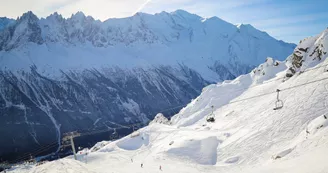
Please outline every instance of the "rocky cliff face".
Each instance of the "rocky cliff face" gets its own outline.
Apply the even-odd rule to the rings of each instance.
[[[249,72],[252,68],[265,60],[268,55],[281,60],[292,52],[295,45],[276,40],[267,34],[256,29],[249,25],[240,25],[236,26],[215,17],[207,19],[179,10],[172,13],[163,12],[155,15],[140,13],[128,18],[118,19],[112,19],[102,22],[94,19],[79,12],[66,19],[56,13],[40,19],[31,12],[27,12],[16,20],[4,23],[0,29],[0,132],[2,140],[0,147],[0,155],[4,156],[13,152],[19,153],[43,146],[52,142],[60,143],[61,135],[66,132],[75,130],[88,131],[98,129],[114,128],[120,126],[139,122],[146,123],[159,112],[168,115],[177,110],[199,94],[203,87],[211,83],[234,78],[239,75]]]
[[[124,125],[138,123],[146,123],[156,115],[154,113],[167,109],[166,113],[171,114],[179,109],[168,109],[180,105],[184,105],[201,92],[201,89],[208,84],[199,74],[188,68],[183,66],[179,69],[175,69],[165,66],[147,69],[141,69],[125,70],[118,68],[108,68],[100,70],[92,69],[88,69],[81,71],[73,71],[61,72],[61,79],[51,79],[44,76],[38,72],[37,67],[33,66],[30,71],[24,71],[13,73],[9,71],[0,71],[0,96],[1,132],[2,142],[0,145],[3,154],[16,148],[18,153],[31,148],[35,148],[60,139],[61,134],[66,132],[78,130],[82,131],[120,127],[120,125]]]
[[[323,59],[326,55],[328,50],[327,49],[328,45],[327,44],[326,46],[327,42],[328,29],[326,29],[320,34],[316,36],[306,38],[300,41],[299,45],[295,48],[294,52],[288,57],[286,61],[289,66],[289,69],[286,74],[286,77],[290,77],[294,75],[297,72],[304,72],[304,69],[311,67],[322,61]],[[328,70],[327,67],[326,70]]]

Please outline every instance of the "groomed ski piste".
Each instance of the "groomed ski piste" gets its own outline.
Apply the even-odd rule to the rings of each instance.
[[[117,141],[104,141],[89,149],[85,149],[78,152],[78,161],[74,160],[72,156],[43,164],[39,166],[19,166],[7,171],[21,173],[55,173],[59,172],[70,173],[74,172],[117,173],[152,173],[156,172],[187,173],[213,172],[236,173],[328,173],[327,155],[328,151],[328,78],[326,53],[328,48],[328,29],[319,35],[302,40],[292,55],[282,62],[276,61],[271,58],[248,74],[240,76],[234,80],[211,85],[203,89],[202,94],[194,100],[168,121],[160,115],[149,125]],[[277,89],[280,90],[278,100],[278,109],[274,110],[277,99]],[[209,117],[214,117],[215,122],[206,122]]]

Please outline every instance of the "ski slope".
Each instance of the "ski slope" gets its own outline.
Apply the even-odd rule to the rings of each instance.
[[[227,81],[204,88],[202,94],[190,103],[171,119],[170,125],[160,123],[161,121],[154,122],[130,135],[116,141],[99,144],[95,150],[84,150],[79,152],[78,161],[74,161],[71,157],[37,166],[27,167],[21,166],[9,172],[24,172],[43,173],[49,170],[60,172],[81,172],[85,171],[103,173],[107,172],[123,173],[166,172],[189,173],[210,172],[241,173],[295,173],[324,173],[328,171],[327,157],[328,149],[328,73],[325,68],[328,63],[326,52],[328,48],[328,30],[324,30],[320,35],[304,40],[284,62],[276,61],[270,58],[250,73],[239,77],[232,81]],[[281,89],[279,99],[283,101],[284,105],[281,109],[273,110],[277,97],[276,89]],[[206,122],[206,118],[211,116],[215,118],[215,123]],[[300,61],[302,65],[299,68],[294,65]],[[292,71],[293,77],[286,77]]]

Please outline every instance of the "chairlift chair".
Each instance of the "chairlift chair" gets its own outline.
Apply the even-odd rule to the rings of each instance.
[[[282,100],[279,99],[279,92],[282,90],[277,89],[277,99],[275,103],[275,108],[272,109],[274,110],[278,110],[282,108],[283,108],[284,105]]]
[[[272,110],[277,110],[283,108],[283,101],[281,100],[277,100],[275,103],[275,108]]]
[[[214,121],[215,123],[215,118],[211,116],[212,117],[207,117],[206,121],[209,122],[213,123]]]
[[[207,122],[211,122],[211,123],[215,122],[214,113],[213,112],[214,106],[211,106],[212,110],[212,112],[206,119]]]

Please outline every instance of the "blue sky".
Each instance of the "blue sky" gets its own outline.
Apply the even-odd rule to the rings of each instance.
[[[0,16],[6,16],[14,18],[29,10],[33,11],[40,17],[45,17],[54,12],[57,11],[67,17],[78,11],[83,11],[85,14],[90,15],[97,19],[104,20],[114,17],[125,17],[130,16],[139,11],[150,13],[157,13],[163,11],[171,12],[177,9],[183,9],[192,13],[205,17],[217,16],[233,24],[246,23],[250,24],[259,29],[267,32],[274,37],[285,41],[297,43],[302,39],[306,37],[318,34],[328,26],[328,0],[27,0],[0,0]]]
[[[318,34],[328,27],[328,0],[228,0],[181,0],[181,4],[167,3],[166,6],[156,7],[157,0],[153,0],[142,10],[146,12],[154,12],[164,8],[169,11],[171,11],[176,8],[182,8],[205,17],[213,16],[217,16],[231,23],[237,24],[238,23],[249,23],[259,29],[267,32],[274,37],[285,41],[297,43],[302,39],[309,36]]]

